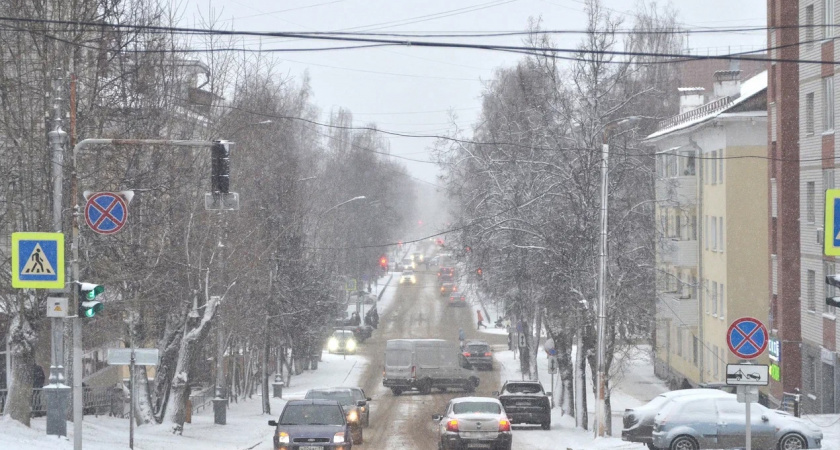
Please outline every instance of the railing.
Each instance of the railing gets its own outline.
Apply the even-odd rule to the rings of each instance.
[[[194,393],[190,395],[190,401],[192,408],[192,413],[197,414],[208,407],[212,405],[212,400],[215,396],[214,389],[212,386],[201,390],[200,392]]]
[[[85,387],[83,398],[83,414],[88,415],[99,415],[113,412],[117,394],[114,388],[102,387]],[[47,409],[47,403],[43,388],[33,388],[31,400],[31,417],[37,417],[46,415]],[[4,411],[7,400],[8,390],[2,389],[0,392],[0,411]]]
[[[660,130],[665,129],[697,119],[726,108],[733,100],[729,97],[724,97],[705,104],[697,108],[661,121],[659,123]]]

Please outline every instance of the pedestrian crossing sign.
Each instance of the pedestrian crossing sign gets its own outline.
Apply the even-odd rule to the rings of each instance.
[[[31,288],[64,289],[64,235],[60,233],[17,232],[12,234],[12,288]]]

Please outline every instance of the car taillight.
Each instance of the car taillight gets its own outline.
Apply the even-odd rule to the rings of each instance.
[[[509,431],[511,430],[510,423],[508,420],[502,419],[499,422],[499,432],[504,432]]]
[[[452,419],[447,422],[446,427],[446,431],[454,432],[458,432],[459,431],[458,422],[456,419]]]
[[[463,356],[468,357],[470,356],[470,353],[469,352],[465,352],[464,351]]]
[[[411,378],[416,378],[416,366],[412,366],[411,369]]]
[[[485,352],[484,355],[485,357],[489,357],[492,356],[491,352]]]

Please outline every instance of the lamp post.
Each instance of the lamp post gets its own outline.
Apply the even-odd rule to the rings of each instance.
[[[606,274],[608,241],[607,243],[608,213],[608,182],[609,132],[614,127],[635,121],[640,118],[635,116],[611,121],[605,125],[603,133],[601,171],[601,186],[600,243],[598,281],[597,335],[596,418],[596,436],[604,436],[606,432],[606,413],[605,397],[606,371],[605,346],[606,311]]]

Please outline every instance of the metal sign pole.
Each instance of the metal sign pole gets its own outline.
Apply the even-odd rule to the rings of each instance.
[[[751,450],[751,390],[751,386],[745,386],[745,390],[747,391],[746,400],[746,431],[745,435],[746,439],[746,450]]]
[[[133,449],[134,435],[134,413],[135,397],[134,376],[136,357],[133,336],[131,342],[131,353],[129,369],[130,400],[129,408],[130,432],[129,445],[130,449]]]

